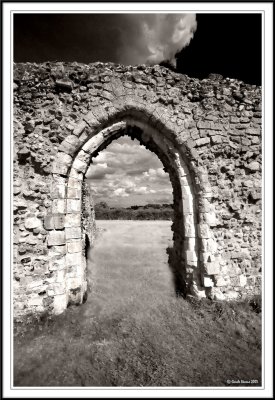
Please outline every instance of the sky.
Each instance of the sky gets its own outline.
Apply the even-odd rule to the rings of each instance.
[[[128,207],[132,205],[136,205],[172,203],[172,188],[168,173],[164,172],[162,163],[155,154],[149,151],[136,140],[132,141],[129,137],[125,136],[113,142],[95,158],[86,175],[89,179],[95,203],[98,203],[102,201],[107,202],[109,206],[116,207]]]
[[[14,62],[74,61],[88,63],[99,61],[136,65],[141,64],[151,65],[161,63],[170,67],[180,73],[202,79],[213,73],[218,73],[224,76],[241,80],[247,83],[261,85],[261,14],[202,14],[198,13],[176,14],[90,14],[14,14]],[[164,173],[162,164],[155,155],[144,148],[137,142],[124,137],[109,145],[95,160],[88,173],[90,178],[96,202],[106,201],[113,206],[119,205],[124,207],[136,204],[157,203],[172,203],[172,190],[168,175]]]

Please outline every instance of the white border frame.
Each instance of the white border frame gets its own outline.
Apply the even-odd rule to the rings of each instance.
[[[273,104],[273,6],[273,2],[245,3],[115,3],[31,3],[11,3],[5,2],[3,6],[2,22],[3,32],[3,149],[2,157],[3,161],[3,246],[4,250],[3,261],[3,327],[3,398],[10,398],[105,398],[125,398],[130,397],[147,398],[170,398],[194,397],[201,398],[237,397],[244,398],[271,398],[273,394],[273,356],[273,321],[272,317],[273,277],[273,226],[267,223],[272,220],[273,210],[273,135],[273,120],[272,116]],[[263,13],[262,39],[263,51],[262,65],[263,73],[263,150],[264,160],[263,173],[264,181],[263,198],[264,202],[263,227],[264,238],[263,243],[264,282],[263,303],[263,386],[259,388],[219,388],[215,387],[199,388],[186,387],[182,388],[99,388],[11,388],[12,348],[12,316],[10,312],[12,304],[10,268],[12,257],[12,242],[11,238],[12,230],[12,134],[12,84],[13,72],[12,55],[13,47],[12,12],[29,13],[54,13],[59,11],[68,13],[93,12],[117,13],[130,12],[138,13],[177,12],[221,13],[233,12],[238,13]]]

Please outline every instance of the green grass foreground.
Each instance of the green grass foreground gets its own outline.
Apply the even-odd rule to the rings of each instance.
[[[181,386],[185,387],[224,386],[259,386],[261,382],[261,312],[259,299],[240,302],[212,302],[208,300],[199,301],[192,298],[187,300],[175,296],[165,250],[171,240],[170,221],[99,221],[103,231],[90,255],[89,270],[90,292],[87,302],[81,306],[71,306],[61,316],[47,317],[32,323],[15,325],[14,353],[14,386],[50,386],[147,387]]]

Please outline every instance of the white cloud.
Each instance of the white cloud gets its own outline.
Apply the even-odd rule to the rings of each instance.
[[[92,190],[95,198],[95,202],[106,201],[120,206],[124,204],[135,204],[158,203],[165,197],[165,202],[169,202],[172,198],[172,188],[168,173],[164,172],[163,165],[155,154],[140,146],[137,141],[132,141],[128,138],[123,137],[110,145],[95,158],[86,176],[90,179]]]
[[[169,60],[175,64],[175,54],[180,51],[189,44],[194,35],[197,25],[196,14],[189,14],[126,14],[121,21],[121,27],[120,32],[125,32],[121,36],[121,47],[119,50],[119,58],[121,63],[128,64],[157,64],[165,60]]]
[[[144,24],[145,37],[147,38],[147,45],[150,52],[151,53],[147,60],[148,64],[157,64],[164,60],[168,60],[174,64],[175,64],[175,55],[181,50],[188,45],[193,36],[197,26],[195,14],[157,14],[151,21]]]
[[[163,168],[155,168],[157,169],[150,168],[149,170],[143,173],[143,176],[149,180],[151,182],[155,182],[160,180],[161,179],[165,179],[169,178],[168,174],[165,172]]]
[[[113,195],[119,197],[128,197],[129,195],[130,194],[126,193],[125,188],[118,188],[110,195]]]

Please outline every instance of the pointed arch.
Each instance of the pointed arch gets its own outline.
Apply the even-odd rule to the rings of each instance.
[[[52,186],[53,200],[51,212],[47,217],[59,221],[48,233],[48,243],[51,266],[57,270],[53,284],[55,293],[54,304],[55,313],[62,312],[69,303],[82,303],[87,289],[85,244],[88,232],[83,220],[83,179],[89,166],[91,157],[94,157],[112,141],[125,134],[136,138],[150,150],[157,154],[169,174],[173,189],[174,207],[175,214],[172,227],[174,240],[174,245],[170,260],[177,281],[184,291],[200,297],[207,297],[207,289],[214,285],[211,276],[215,274],[219,266],[215,256],[216,245],[210,227],[215,221],[215,214],[211,206],[211,189],[206,171],[200,165],[199,155],[194,148],[188,132],[184,135],[188,121],[183,125],[163,107],[148,105],[139,98],[124,96],[102,107],[96,107],[82,118],[72,133],[67,136],[61,144],[52,167]],[[63,253],[60,249],[60,243],[64,244]]]

